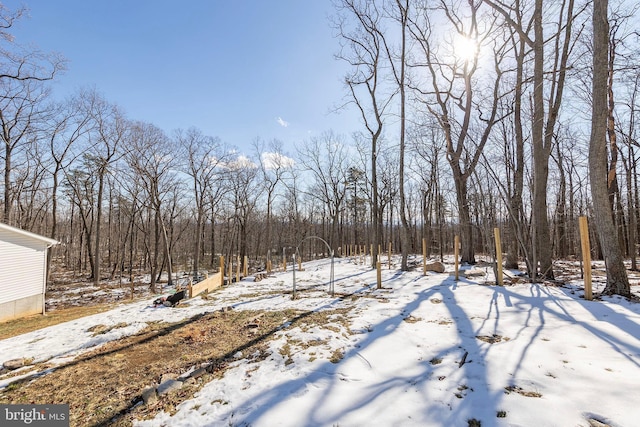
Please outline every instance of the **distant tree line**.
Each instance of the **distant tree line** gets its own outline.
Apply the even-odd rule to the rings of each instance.
[[[330,130],[297,143],[294,153],[288,152],[281,141],[256,139],[246,153],[194,128],[167,133],[155,124],[136,121],[94,89],[83,89],[63,101],[52,99],[49,83],[66,65],[61,58],[21,47],[10,37],[11,26],[25,11],[0,10],[2,37],[0,71],[0,131],[3,144],[0,221],[57,239],[64,244],[52,249],[52,269],[68,269],[99,284],[104,279],[132,280],[140,271],[150,275],[153,290],[164,272],[171,281],[178,270],[195,275],[218,268],[219,260],[247,256],[255,268],[263,268],[268,257],[278,260],[299,248],[303,257],[328,255],[326,247],[308,236],[322,237],[339,256],[349,244],[365,247],[375,255],[391,246],[402,254],[402,269],[409,269],[409,254],[421,252],[424,238],[429,256],[442,257],[453,250],[453,235],[461,235],[462,262],[475,263],[477,253],[492,254],[493,227],[501,228],[510,269],[523,262],[532,280],[554,279],[553,259],[579,257],[578,216],[587,215],[593,220],[594,257],[607,259],[609,293],[629,294],[625,270],[614,272],[611,268],[628,258],[636,270],[639,198],[635,115],[639,106],[638,34],[634,30],[635,9],[603,2],[522,0],[516,1],[336,0],[332,24],[343,46],[337,57],[350,65],[345,80],[345,102],[361,114],[361,132],[344,136]]]

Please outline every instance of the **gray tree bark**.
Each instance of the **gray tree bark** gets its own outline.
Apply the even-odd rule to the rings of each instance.
[[[607,282],[604,293],[630,296],[630,288],[616,229],[613,221],[611,205],[609,202],[607,156],[607,143],[606,138],[608,114],[607,101],[608,57],[609,28],[608,15],[608,0],[593,0],[593,68],[592,97],[593,101],[592,110],[592,124],[589,149],[589,171],[594,210],[594,220],[598,237],[605,261],[607,276]]]

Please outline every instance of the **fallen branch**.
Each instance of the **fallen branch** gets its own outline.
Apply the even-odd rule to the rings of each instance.
[[[465,353],[462,358],[462,359],[459,363],[459,368],[460,368],[466,363],[466,359],[468,355],[468,351],[465,351]]]

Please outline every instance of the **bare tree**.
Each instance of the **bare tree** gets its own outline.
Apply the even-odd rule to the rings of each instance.
[[[178,131],[175,138],[177,145],[186,147],[188,164],[185,165],[185,171],[191,177],[192,191],[195,203],[196,226],[193,259],[193,274],[196,281],[199,274],[201,256],[204,250],[203,246],[204,224],[206,216],[207,203],[210,198],[216,200],[221,197],[223,186],[218,182],[221,169],[221,165],[225,160],[220,140],[216,138],[205,136],[198,129],[192,128],[184,132]]]
[[[231,206],[233,210],[231,217],[233,226],[232,232],[235,238],[230,239],[227,254],[227,259],[230,259],[234,252],[242,259],[248,252],[249,223],[251,218],[254,214],[259,195],[257,178],[259,171],[259,167],[251,159],[239,154],[225,164],[225,177],[228,187],[228,191],[227,195]]]
[[[592,124],[589,149],[589,170],[595,222],[600,244],[604,255],[607,274],[607,282],[604,293],[630,296],[630,287],[621,251],[612,217],[612,210],[609,202],[608,185],[607,154],[606,136],[609,113],[607,97],[607,81],[609,73],[609,37],[608,0],[594,0],[592,17],[594,40],[593,48],[592,117]]]
[[[257,156],[260,176],[266,197],[265,239],[264,240],[266,253],[272,248],[272,237],[273,233],[272,226],[273,205],[276,197],[278,188],[284,183],[285,175],[293,166],[293,159],[285,155],[281,141],[277,140],[272,140],[266,148],[264,143],[259,139],[254,142],[254,149]]]
[[[68,168],[64,168],[65,182],[74,203],[78,209],[82,221],[84,238],[91,270],[91,277],[96,286],[101,281],[102,247],[103,202],[105,195],[108,174],[112,173],[112,167],[123,155],[121,148],[128,131],[128,123],[118,107],[109,103],[95,91],[87,91],[81,93],[77,100],[81,116],[89,117],[86,125],[91,129],[86,138],[86,144],[79,151],[82,164],[70,164]]]
[[[314,137],[298,150],[301,164],[311,175],[312,183],[308,191],[309,195],[322,203],[331,222],[330,226],[329,243],[336,254],[340,243],[338,232],[340,216],[344,207],[347,194],[346,181],[348,168],[346,146],[342,137],[331,132],[327,132],[318,137]]]
[[[87,134],[90,130],[90,117],[87,113],[81,109],[77,98],[71,98],[66,102],[59,104],[50,109],[58,111],[58,114],[50,116],[46,124],[47,128],[45,132],[48,137],[48,145],[52,162],[52,166],[50,172],[52,179],[52,192],[51,196],[52,202],[52,223],[50,237],[56,239],[57,235],[58,193],[61,172],[68,167],[77,157],[77,153],[73,151],[74,144]]]
[[[27,13],[27,9],[22,7],[14,11],[9,10],[6,6],[0,4],[0,56],[2,60],[0,63],[0,82],[5,83],[8,81],[44,81],[53,79],[56,74],[65,68],[66,62],[61,56],[51,53],[44,53],[32,47],[26,48],[16,43],[15,38],[10,32],[15,23],[24,17]]]
[[[636,243],[638,232],[638,195],[637,166],[640,161],[637,156],[638,141],[636,136],[637,132],[636,127],[636,113],[640,110],[638,107],[638,102],[640,87],[640,70],[635,70],[635,73],[630,76],[631,85],[628,89],[628,99],[624,104],[627,111],[626,116],[626,124],[623,125],[619,119],[618,123],[619,131],[622,136],[626,150],[626,154],[623,154],[623,166],[625,171],[626,185],[627,209],[627,215],[629,219],[628,234],[628,253],[631,258],[631,270],[637,270],[637,252]]]
[[[502,121],[502,133],[505,145],[505,159],[510,171],[507,189],[510,234],[514,237],[508,240],[507,249],[507,256],[505,264],[506,268],[518,268],[518,255],[522,250],[524,254],[529,251],[525,246],[529,243],[529,239],[525,239],[524,233],[527,228],[525,219],[523,203],[525,160],[525,140],[523,118],[523,105],[525,78],[525,61],[529,48],[525,41],[512,26],[508,26],[509,32],[508,37],[515,62],[515,71],[513,92],[512,121]],[[517,28],[524,28],[522,12],[517,2],[513,10]],[[529,273],[533,275],[532,260],[526,257]],[[509,140],[513,141],[514,148],[509,145]],[[512,125],[507,127],[506,122]],[[513,137],[508,139],[511,135],[513,131]]]
[[[394,218],[393,220],[394,207],[398,197],[399,179],[398,171],[399,163],[399,151],[393,147],[389,147],[380,151],[378,159],[379,181],[379,201],[380,217],[387,225],[387,235],[381,234],[382,242],[389,242],[393,240],[393,236]]]
[[[133,126],[130,144],[131,148],[126,156],[128,164],[135,175],[134,179],[138,179],[144,189],[145,199],[143,203],[149,213],[149,226],[146,233],[153,233],[153,240],[147,249],[150,258],[151,290],[156,293],[156,286],[161,269],[161,262],[166,262],[167,266],[169,286],[172,284],[172,256],[170,248],[171,244],[167,228],[167,219],[164,214],[171,211],[170,201],[169,197],[173,188],[176,184],[175,176],[176,172],[175,148],[163,131],[155,126],[147,123],[137,122]],[[164,260],[159,256],[164,254]]]
[[[0,79],[0,135],[4,148],[2,155],[4,174],[4,206],[2,218],[2,222],[13,222],[12,211],[14,204],[20,196],[20,190],[13,179],[12,174],[22,164],[26,164],[29,151],[29,145],[36,143],[37,123],[45,118],[44,103],[49,93],[41,81],[9,79],[4,80]]]
[[[547,207],[549,163],[555,131],[561,107],[569,63],[569,59],[574,43],[573,24],[579,13],[575,9],[574,0],[564,0],[555,8],[545,8],[557,13],[556,29],[549,42],[545,37],[543,14],[544,5],[542,0],[535,0],[532,14],[528,21],[524,19],[525,2],[517,1],[513,4],[492,0],[484,1],[504,17],[506,23],[511,27],[533,52],[533,93],[532,100],[533,118],[531,130],[533,153],[534,178],[533,189],[533,222],[534,264],[533,279],[539,275],[543,278],[554,279],[552,260],[553,255]],[[551,70],[545,70],[545,57],[551,58]],[[544,50],[547,44],[551,49]],[[547,92],[545,82],[549,83]],[[530,33],[533,26],[533,37]],[[539,263],[539,273],[537,269]]]
[[[401,222],[401,250],[402,254],[401,269],[404,271],[408,270],[408,257],[410,246],[409,240],[410,226],[410,222],[407,217],[407,204],[405,188],[405,170],[407,106],[407,74],[406,70],[408,50],[409,50],[407,36],[409,21],[409,0],[396,0],[391,14],[398,23],[400,35],[400,45],[397,52],[393,52],[384,38],[385,48],[391,67],[394,80],[398,88],[399,96],[399,201],[399,207]]]
[[[83,94],[81,101],[90,118],[92,132],[89,138],[91,146],[90,150],[85,153],[85,159],[93,164],[93,170],[97,178],[97,184],[95,205],[96,217],[95,242],[92,276],[95,285],[97,286],[101,279],[101,247],[103,206],[106,178],[111,166],[123,156],[121,149],[128,131],[128,122],[119,108],[109,103],[95,91],[90,91]]]
[[[13,203],[18,196],[15,193],[11,176],[15,166],[12,162],[16,153],[28,140],[32,141],[33,123],[43,106],[42,102],[48,93],[43,82],[52,79],[60,70],[64,69],[65,61],[57,55],[43,53],[32,47],[26,48],[18,44],[10,32],[15,23],[25,16],[27,11],[24,7],[12,11],[0,3],[0,63],[0,122],[1,130],[0,134],[4,147],[3,159],[4,173],[4,207],[1,219],[5,222],[10,222]]]
[[[348,63],[352,69],[345,77],[345,83],[348,88],[351,99],[356,106],[366,129],[365,134],[370,142],[371,208],[373,226],[372,243],[373,251],[371,261],[374,268],[377,258],[378,246],[382,240],[383,221],[379,199],[378,166],[379,146],[383,133],[385,115],[394,95],[384,84],[384,37],[382,25],[382,16],[376,2],[348,0],[343,0],[337,4],[338,9],[347,15],[336,21],[335,25],[344,44],[338,58]],[[355,18],[355,28],[349,28],[350,17]]]
[[[87,160],[85,156],[82,156],[80,162],[71,166],[67,169],[63,169],[64,175],[64,183],[65,193],[72,205],[71,232],[74,236],[74,222],[75,216],[73,212],[77,212],[81,225],[79,248],[77,262],[80,271],[83,271],[83,253],[86,249],[86,257],[89,261],[92,278],[95,271],[94,262],[94,230],[96,225],[95,214],[95,196],[96,178],[92,169],[93,164]]]
[[[420,49],[422,57],[414,66],[426,69],[428,76],[427,81],[422,84],[415,83],[415,89],[420,95],[424,106],[437,120],[445,136],[447,159],[451,168],[455,184],[461,233],[462,262],[475,263],[473,232],[468,195],[469,180],[475,169],[493,128],[502,118],[498,113],[499,102],[502,96],[500,83],[503,75],[501,65],[505,55],[505,42],[493,33],[494,19],[489,15],[481,18],[481,3],[469,2],[465,16],[446,1],[440,1],[440,9],[453,29],[454,36],[460,38],[460,43],[472,44],[467,56],[455,51],[445,54],[447,42],[434,40],[431,18],[435,11],[424,6],[411,21],[410,30]],[[481,79],[479,75],[479,45],[492,50],[493,70],[485,65],[485,76]],[[481,27],[479,22],[485,22],[486,27]],[[453,48],[451,40],[448,47]],[[483,85],[485,90],[478,90]]]
[[[51,222],[50,237],[58,240],[58,210],[60,181],[63,170],[68,169],[77,156],[72,147],[90,130],[89,115],[80,109],[77,100],[72,98],[66,102],[57,105],[49,109],[59,113],[50,115],[45,123],[44,132],[48,139],[49,157],[51,161],[48,171],[52,178],[51,199]],[[56,249],[54,245],[49,250],[49,256],[47,256],[47,271],[49,276],[52,255]]]
[[[440,160],[445,151],[442,129],[438,125],[432,116],[427,116],[428,122],[415,127],[410,136],[414,143],[412,149],[417,155],[417,159],[413,164],[414,175],[420,178],[421,209],[422,215],[422,236],[427,242],[427,256],[431,256],[432,242],[438,241],[440,260],[444,259],[443,246],[443,211],[445,204],[441,195],[441,169]]]

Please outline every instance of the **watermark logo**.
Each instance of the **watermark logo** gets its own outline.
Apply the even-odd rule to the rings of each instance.
[[[65,404],[47,405],[2,404],[0,404],[0,426],[7,427],[25,426],[48,427],[69,427],[69,405]]]

